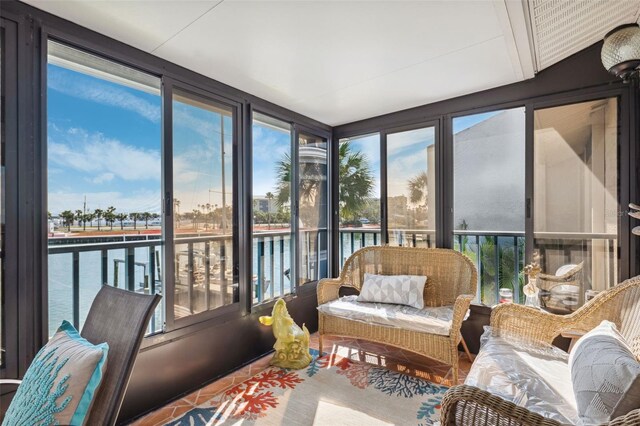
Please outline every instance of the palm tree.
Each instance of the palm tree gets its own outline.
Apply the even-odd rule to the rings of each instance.
[[[115,212],[116,208],[110,205],[104,213],[105,220],[109,225],[110,223],[110,230],[113,230],[113,226],[114,222],[116,219],[116,214]]]
[[[199,209],[193,209],[192,212],[192,220],[194,228],[195,229],[197,229],[198,219],[199,218],[201,213]]]
[[[426,204],[427,200],[428,192],[428,179],[426,171],[422,171],[417,175],[412,178],[408,180],[408,188],[410,196],[410,202],[413,204]]]
[[[104,211],[100,209],[95,209],[94,211],[94,215],[98,222],[98,231],[100,231],[100,221],[104,214]]]
[[[352,149],[350,142],[342,142],[339,147],[339,164],[338,171],[340,187],[339,202],[341,219],[356,219],[367,204],[372,194],[374,183],[374,178],[370,168],[369,161],[363,153]],[[325,174],[324,165],[317,163],[305,163],[300,165],[300,178],[299,195],[301,202],[316,203],[321,186],[326,182],[316,177]],[[291,191],[291,158],[288,153],[283,158],[276,166],[277,183],[276,188],[276,202],[280,208],[289,202]]]
[[[67,226],[68,230],[69,231],[70,231],[70,227],[75,217],[75,213],[69,210],[64,210],[66,211],[61,212],[59,216],[63,219],[63,224]]]
[[[78,209],[75,212],[75,218],[78,222],[78,226],[81,226],[83,222],[83,219],[84,215],[82,210]]]
[[[145,221],[145,228],[148,229],[148,221],[152,218],[152,214],[148,212],[143,212],[145,213],[141,213],[141,219]]]
[[[138,216],[141,214],[134,212],[133,212],[129,214],[129,218],[134,221],[134,230],[138,229],[137,228],[137,222],[140,217]]]
[[[95,217],[94,213],[86,213],[82,215],[83,225],[83,231],[86,231],[86,222],[91,223]]]
[[[266,197],[268,200],[267,211],[268,229],[271,229],[271,203],[274,198],[274,194],[272,192],[268,192],[266,193]]]
[[[128,218],[128,215],[125,213],[121,213],[116,215],[116,220],[120,221],[121,229],[122,231],[124,228],[123,222]]]
[[[372,194],[374,183],[374,178],[370,168],[369,161],[363,153],[358,151],[353,151],[350,142],[344,142],[339,145],[339,163],[338,167],[339,179],[339,203],[341,219],[347,219],[356,220],[361,214],[361,210],[366,207],[368,200]]]

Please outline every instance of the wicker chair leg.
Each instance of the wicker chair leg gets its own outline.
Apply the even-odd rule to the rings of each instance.
[[[454,386],[458,384],[459,370],[458,362],[454,360],[454,364],[452,366],[453,377],[452,381],[452,385]]]
[[[323,335],[321,334],[318,335],[319,349],[319,356],[322,356],[323,354]]]
[[[469,350],[467,345],[463,337],[461,339],[461,343],[466,354],[469,360],[469,361],[473,362],[473,357]]]

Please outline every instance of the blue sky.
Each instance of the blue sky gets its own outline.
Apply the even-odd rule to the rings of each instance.
[[[433,145],[435,135],[432,127],[387,135],[388,177],[388,196],[407,194],[407,181],[422,171],[427,169],[427,147]],[[378,133],[366,136],[349,139],[354,150],[363,152],[367,159],[375,178],[375,184],[373,194],[374,198],[380,198],[380,138]],[[453,120],[454,133],[458,133],[492,117],[499,113],[499,111],[458,117]]]
[[[64,210],[81,210],[85,195],[88,210],[113,206],[120,212],[161,212],[161,99],[159,94],[150,93],[49,64],[48,69],[48,159],[49,211],[56,215]],[[222,206],[222,187],[221,130],[224,127],[226,199],[227,206],[231,204],[232,179],[232,118],[204,105],[196,105],[175,100],[174,108],[174,197],[181,201],[180,212],[187,212],[205,204]]]
[[[89,210],[114,206],[120,212],[160,212],[161,196],[161,99],[159,93],[150,93],[50,64],[48,68],[48,139],[49,211],[56,215],[64,210],[80,210],[85,196]],[[226,203],[230,205],[232,185],[232,121],[230,116],[211,109],[175,101],[174,106],[174,197],[180,200],[180,212],[188,212],[202,204],[222,205],[221,129],[224,133]],[[433,130],[429,128],[389,136],[389,195],[405,192],[406,181],[426,166],[426,146],[433,144]],[[270,126],[253,124],[253,169],[254,195],[261,196],[275,191],[276,165],[290,150],[290,133]],[[380,195],[380,169],[379,136],[376,134],[352,139],[353,148],[364,152],[375,175],[374,198]],[[459,132],[493,116],[496,111],[453,119],[454,133]]]
[[[291,135],[289,131],[281,130],[271,126],[264,125],[259,122],[254,122],[253,127],[253,195],[256,197],[261,196],[265,196],[267,192],[271,192],[275,194],[275,186],[277,181],[276,168],[278,162],[284,159],[285,155],[291,153]]]
[[[160,96],[141,91],[49,64],[48,69],[48,169],[49,211],[56,214],[64,210],[82,209],[83,200],[86,195],[88,210],[113,206],[119,211],[126,212],[140,211],[159,212],[161,200],[161,144]]]

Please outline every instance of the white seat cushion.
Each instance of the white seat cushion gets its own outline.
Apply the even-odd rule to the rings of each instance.
[[[318,310],[324,314],[357,321],[433,334],[448,336],[450,331],[453,317],[453,306],[429,307],[421,309],[400,305],[365,302],[358,302],[358,296],[345,296],[319,306]]]
[[[490,336],[490,330],[483,335],[481,348],[464,383],[477,387],[539,414],[564,424],[577,424],[579,420],[576,401],[572,388],[571,375],[568,364],[568,354],[555,347],[532,344],[504,337]]]

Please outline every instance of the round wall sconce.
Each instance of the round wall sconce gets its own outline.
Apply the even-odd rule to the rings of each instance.
[[[628,24],[617,27],[605,35],[604,42],[601,53],[601,59],[604,66],[609,72],[625,80],[640,72],[640,26],[637,24]]]

